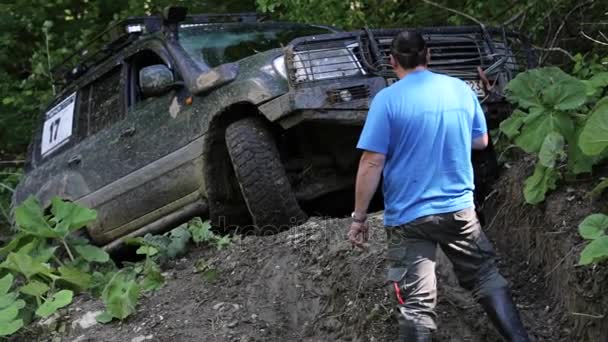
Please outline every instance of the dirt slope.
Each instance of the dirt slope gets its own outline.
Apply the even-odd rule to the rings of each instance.
[[[383,284],[385,272],[384,251],[384,234],[379,215],[371,219],[372,231],[370,248],[365,251],[353,250],[344,237],[349,219],[310,220],[300,227],[269,237],[245,237],[226,250],[196,249],[167,269],[169,279],[165,287],[149,297],[141,300],[137,314],[123,322],[82,328],[87,323],[86,314],[102,309],[99,302],[82,297],[60,318],[47,326],[47,330],[56,330],[55,341],[364,341],[395,341],[396,323],[393,317],[395,300]],[[484,315],[466,292],[458,288],[447,261],[443,258],[439,263],[440,300],[438,310],[440,326],[435,341],[499,341]],[[528,275],[518,276],[507,269],[507,274],[514,277],[517,301],[522,307],[524,321],[539,341],[569,341],[559,337],[559,331],[547,321],[552,313],[546,311],[546,291],[536,283],[531,290]],[[196,266],[204,262],[210,268],[216,270],[216,278],[196,272]],[[52,336],[40,336],[39,340],[49,341]],[[27,340],[35,340],[31,333]],[[533,291],[531,296],[525,291]]]

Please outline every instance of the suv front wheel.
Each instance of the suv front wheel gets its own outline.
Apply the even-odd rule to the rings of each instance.
[[[277,232],[305,221],[307,217],[298,204],[288,179],[271,132],[262,119],[250,117],[234,122],[227,127],[225,135],[227,147],[234,170],[246,204],[256,226],[264,232]]]

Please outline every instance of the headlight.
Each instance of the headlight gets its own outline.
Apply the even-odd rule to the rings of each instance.
[[[294,57],[293,64],[295,71],[295,82],[316,81],[351,76],[361,75],[363,72],[360,64],[350,49],[346,48],[334,48],[332,49],[323,49],[295,52]]]
[[[278,57],[273,60],[273,66],[277,73],[281,75],[283,78],[287,79],[287,72],[285,64],[285,59],[283,55],[279,57]]]

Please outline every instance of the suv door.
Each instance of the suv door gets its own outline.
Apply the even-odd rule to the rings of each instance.
[[[86,203],[98,209],[100,226],[90,230],[90,234],[98,243],[105,243],[131,232],[199,199],[202,177],[202,168],[197,160],[202,153],[202,143],[189,141],[188,130],[192,108],[186,104],[187,95],[184,87],[177,86],[163,94],[145,97],[139,85],[139,72],[145,67],[162,64],[171,69],[172,64],[168,56],[161,47],[155,45],[147,49],[139,49],[125,59],[126,100],[127,114],[116,144],[112,144],[115,157],[108,160],[117,170],[114,181],[84,199]]]

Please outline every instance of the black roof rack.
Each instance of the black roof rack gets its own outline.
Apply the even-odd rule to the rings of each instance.
[[[163,27],[163,18],[160,16],[148,16],[144,17],[131,17],[114,24],[96,36],[82,47],[74,52],[56,66],[51,69],[52,74],[58,85],[63,86],[77,79],[93,66],[98,64],[110,56],[116,51],[121,49],[135,41],[142,34],[148,34],[161,31]],[[249,23],[261,21],[262,19],[256,12],[246,12],[244,13],[228,13],[206,14],[188,15],[179,25],[244,22]],[[103,44],[99,47],[95,47],[94,44]],[[74,63],[71,62],[76,59],[79,60]],[[92,47],[94,51],[89,51]]]

